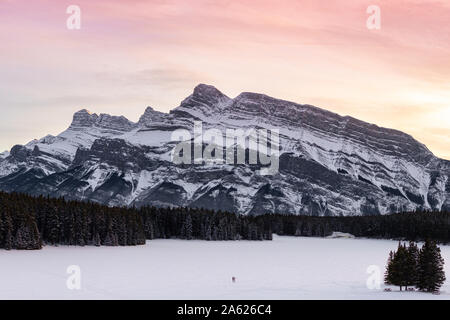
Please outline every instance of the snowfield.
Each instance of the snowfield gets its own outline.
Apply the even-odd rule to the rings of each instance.
[[[274,237],[274,241],[254,242],[247,241],[233,242],[221,242],[166,240],[150,240],[145,246],[131,247],[45,247],[40,251],[0,251],[0,299],[450,299],[450,281],[445,282],[440,295],[415,292],[397,292],[399,288],[393,288],[393,292],[384,292],[384,285],[379,289],[369,290],[366,284],[368,277],[367,268],[372,265],[380,266],[382,278],[389,250],[397,248],[397,241],[360,239],[337,239],[282,237]],[[69,290],[66,283],[70,275],[66,272],[69,265],[79,265],[81,272],[81,290]],[[441,246],[442,254],[446,262],[446,275],[450,279],[450,246]],[[236,283],[231,282],[232,277],[236,277]]]

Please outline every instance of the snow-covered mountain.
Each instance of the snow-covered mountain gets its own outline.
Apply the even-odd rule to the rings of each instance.
[[[70,199],[87,200],[113,205],[189,206],[234,211],[244,214],[260,214],[269,212],[319,215],[342,215],[383,214],[419,208],[450,211],[450,162],[436,157],[422,144],[403,132],[379,127],[350,117],[346,117],[309,105],[302,105],[254,93],[243,93],[232,100],[213,87],[201,84],[195,88],[193,93],[169,113],[160,113],[149,106],[136,124],[123,117],[92,114],[85,109],[75,113],[70,127],[57,136],[47,136],[24,145],[16,145],[8,152],[0,154],[0,189],[38,195],[63,196]],[[177,129],[193,130],[193,121],[203,121],[203,129],[216,128],[224,132],[228,129],[277,128],[280,133],[280,172],[269,177],[258,174],[258,166],[225,164],[177,165],[171,161],[171,154],[176,142],[170,140],[172,132]]]

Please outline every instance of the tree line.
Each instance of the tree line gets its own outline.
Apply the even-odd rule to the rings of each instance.
[[[83,246],[87,245],[124,246],[144,244],[146,240],[174,238],[178,239],[219,240],[272,240],[272,234],[280,235],[325,237],[336,231],[345,232],[360,237],[422,241],[428,239],[433,239],[440,243],[450,243],[450,214],[446,212],[412,212],[373,216],[330,217],[302,216],[275,214],[267,214],[256,216],[244,216],[229,212],[213,211],[200,208],[161,208],[148,206],[139,208],[111,207],[89,202],[69,201],[62,198],[34,197],[24,194],[0,192],[0,248],[11,249],[39,249],[44,245],[72,245]]]
[[[146,240],[165,238],[216,240],[272,240],[271,228],[258,218],[241,216],[231,213],[189,208],[166,208],[144,207],[139,209],[122,207],[110,207],[89,202],[69,201],[61,198],[56,199],[42,196],[34,197],[22,194],[0,192],[0,248],[8,249],[41,249],[43,245],[70,245],[83,246],[88,245],[103,246],[131,246],[145,244]]]
[[[270,225],[273,232],[278,235],[325,237],[332,234],[332,232],[340,232],[349,233],[357,237],[362,237],[380,239],[394,239],[412,241],[423,241],[430,239],[446,244],[450,242],[450,212],[416,211],[383,215],[359,216],[337,216],[333,217],[327,216],[324,217],[269,214],[260,216],[264,223]]]

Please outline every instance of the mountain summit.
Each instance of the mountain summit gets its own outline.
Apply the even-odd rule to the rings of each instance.
[[[169,113],[161,113],[149,106],[136,124],[125,118],[103,114],[93,114],[84,109],[74,114],[72,123],[67,130],[56,136],[47,136],[39,140],[34,140],[24,146],[18,145],[0,156],[0,189],[4,190],[90,201],[119,206],[181,206],[200,207],[256,215],[270,212],[315,215],[377,215],[417,209],[450,210],[450,162],[436,157],[423,145],[409,135],[397,130],[383,128],[349,117],[344,117],[320,108],[277,99],[265,95],[247,92],[231,99],[212,86],[201,84],[180,105]],[[204,130],[214,128],[224,132],[228,129],[274,128],[280,131],[280,172],[272,176],[257,175],[257,167],[249,165],[176,165],[170,159],[174,144],[170,134],[177,129],[193,130],[194,121],[202,121]]]

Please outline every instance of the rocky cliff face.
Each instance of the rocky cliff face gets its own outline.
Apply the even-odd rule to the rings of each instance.
[[[24,146],[15,146],[10,151],[0,155],[0,189],[92,201],[113,205],[127,206],[131,205],[188,206],[234,211],[244,214],[260,214],[268,212],[319,215],[358,215],[383,214],[416,209],[450,210],[450,162],[437,158],[422,144],[400,131],[383,128],[308,105],[302,105],[254,93],[243,93],[232,100],[212,86],[198,85],[190,96],[168,114],[147,108],[137,124],[122,117],[92,114],[84,109],[76,113],[69,128],[58,136],[49,136],[31,142]],[[267,176],[258,175],[258,165],[211,164],[175,165],[171,159],[171,153],[176,142],[170,140],[172,132],[177,129],[193,130],[194,121],[202,121],[204,130],[214,128],[224,132],[228,129],[278,129],[280,133],[280,165],[278,174]]]

